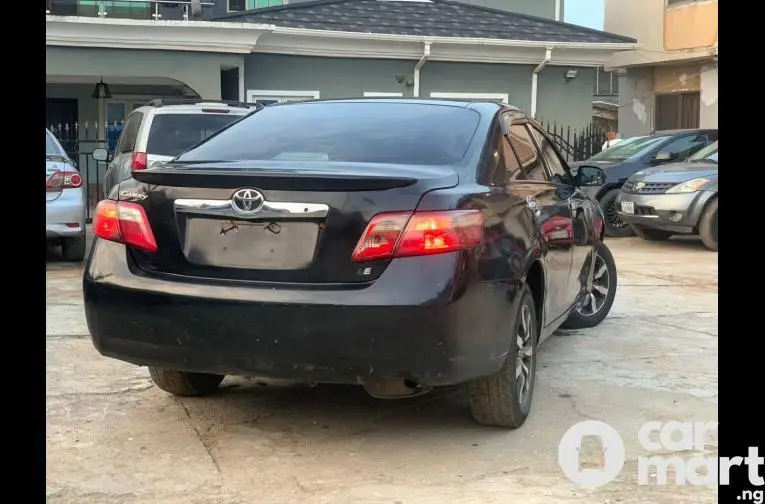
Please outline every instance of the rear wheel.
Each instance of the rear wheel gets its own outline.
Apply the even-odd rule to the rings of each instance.
[[[82,261],[84,259],[86,247],[86,240],[84,236],[79,237],[62,239],[61,245],[62,251],[62,256],[65,261],[76,262]]]
[[[639,237],[649,241],[663,241],[668,239],[674,234],[661,230],[638,225],[631,225],[632,228],[635,234]]]
[[[466,386],[472,416],[477,423],[488,426],[518,428],[526,421],[531,407],[535,378],[538,329],[533,296],[528,286],[524,286],[522,291],[510,348],[503,367],[494,375],[469,382]]]
[[[149,367],[150,376],[156,386],[166,392],[180,396],[200,396],[208,394],[216,390],[225,376],[219,375],[186,372],[153,367]]]
[[[592,290],[586,294],[561,327],[567,329],[574,329],[589,328],[597,326],[606,318],[614,302],[617,285],[617,272],[614,258],[606,245],[601,242],[596,248],[596,254],[593,278]]]
[[[718,251],[718,201],[716,198],[708,204],[703,213],[699,225],[699,234],[705,246],[712,251]]]
[[[616,203],[616,199],[620,191],[618,188],[608,191],[599,201],[605,217],[605,233],[607,237],[621,238],[633,236],[633,231],[631,227],[624,222],[617,212]]]

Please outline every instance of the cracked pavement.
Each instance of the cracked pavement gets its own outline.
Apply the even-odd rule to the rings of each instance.
[[[634,238],[608,241],[618,264],[619,286],[612,313],[598,329],[560,332],[542,345],[533,408],[527,423],[517,432],[485,428],[473,424],[460,389],[442,389],[422,397],[398,401],[374,400],[357,387],[319,386],[314,388],[271,384],[248,378],[227,378],[216,396],[198,399],[176,399],[153,387],[145,369],[99,356],[87,336],[81,297],[81,266],[57,262],[52,255],[47,265],[47,503],[179,504],[300,503],[310,504],[533,503],[716,503],[716,490],[686,486],[638,487],[635,457],[646,454],[636,441],[637,427],[650,420],[717,421],[717,254],[706,251],[697,240],[685,239],[655,244]],[[587,418],[608,422],[623,435],[628,459],[618,479],[599,490],[583,491],[567,480],[557,465],[557,445],[567,428]],[[585,452],[582,461],[597,455]],[[715,445],[707,455],[717,455]]]

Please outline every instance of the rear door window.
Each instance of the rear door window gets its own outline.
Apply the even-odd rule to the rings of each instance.
[[[117,143],[116,148],[117,153],[131,153],[134,149],[143,116],[142,112],[135,112],[129,116],[128,120]]]
[[[150,154],[175,157],[243,116],[236,114],[222,114],[200,113],[198,114],[157,114],[154,118],[149,133],[146,151]]]
[[[508,136],[511,146],[516,155],[519,162],[520,162],[524,178],[528,180],[547,181],[547,175],[540,155],[525,125],[521,124],[515,124],[510,127],[510,132]]]

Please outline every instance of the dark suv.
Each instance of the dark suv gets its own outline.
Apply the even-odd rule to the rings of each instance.
[[[615,202],[621,188],[627,179],[639,171],[648,168],[683,161],[704,147],[718,139],[718,129],[695,129],[693,130],[675,130],[658,132],[653,135],[630,137],[584,161],[571,164],[574,169],[580,166],[598,166],[606,172],[606,183],[599,187],[589,187],[587,192],[598,201],[603,209],[606,219],[606,237],[625,237],[634,235],[633,229],[623,221],[616,209]]]
[[[201,395],[215,390],[226,375],[250,375],[313,383],[361,384],[373,397],[396,398],[422,394],[436,386],[466,384],[473,417],[481,424],[518,428],[530,412],[539,344],[559,327],[584,328],[596,326],[608,315],[615,297],[617,273],[613,257],[603,241],[603,216],[598,204],[583,192],[583,186],[604,184],[602,169],[582,166],[575,177],[541,128],[516,108],[494,103],[405,99],[357,99],[272,105],[254,113],[159,167],[136,171],[99,204],[93,224],[95,239],[84,277],[85,314],[94,344],[101,354],[148,367],[157,387],[177,395]]]

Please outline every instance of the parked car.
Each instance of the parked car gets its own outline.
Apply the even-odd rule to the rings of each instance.
[[[606,216],[606,237],[625,237],[634,235],[632,228],[624,222],[616,210],[615,203],[621,187],[628,178],[637,172],[650,167],[681,161],[718,139],[718,131],[715,129],[697,129],[693,130],[678,130],[659,132],[653,135],[633,137],[623,140],[616,145],[595,155],[584,161],[572,164],[573,169],[585,165],[602,167],[608,178],[602,187],[589,187],[587,192],[599,202]]]
[[[249,375],[313,383],[358,384],[375,397],[396,398],[422,394],[437,386],[466,384],[472,415],[481,424],[516,428],[523,424],[531,408],[538,346],[559,327],[582,328],[597,326],[609,313],[616,293],[617,271],[613,256],[603,241],[603,215],[598,204],[581,191],[581,179],[602,185],[606,176],[599,167],[582,167],[576,179],[542,128],[516,108],[495,103],[406,99],[357,99],[278,104],[250,115],[161,166],[133,172],[96,210],[93,227],[96,239],[84,273],[84,298],[87,321],[95,347],[104,355],[147,367],[157,387],[176,395],[200,395],[214,391],[225,375]],[[548,235],[553,228],[564,234]]]
[[[104,195],[108,195],[119,182],[130,178],[131,171],[144,169],[155,164],[170,160],[190,147],[254,110],[256,106],[243,103],[205,100],[181,99],[177,100],[155,99],[131,112],[127,119],[117,142],[113,154],[107,154],[100,151],[94,157],[99,160],[110,162],[104,177]]]
[[[63,259],[67,261],[82,261],[86,252],[85,201],[83,187],[83,179],[75,165],[54,135],[46,128],[46,238],[48,242],[60,245]]]
[[[635,234],[647,240],[665,240],[676,234],[698,234],[707,248],[714,251],[718,251],[718,142],[714,142],[692,156],[685,162],[650,168],[636,173],[623,186],[616,204],[620,217],[634,229]]]

